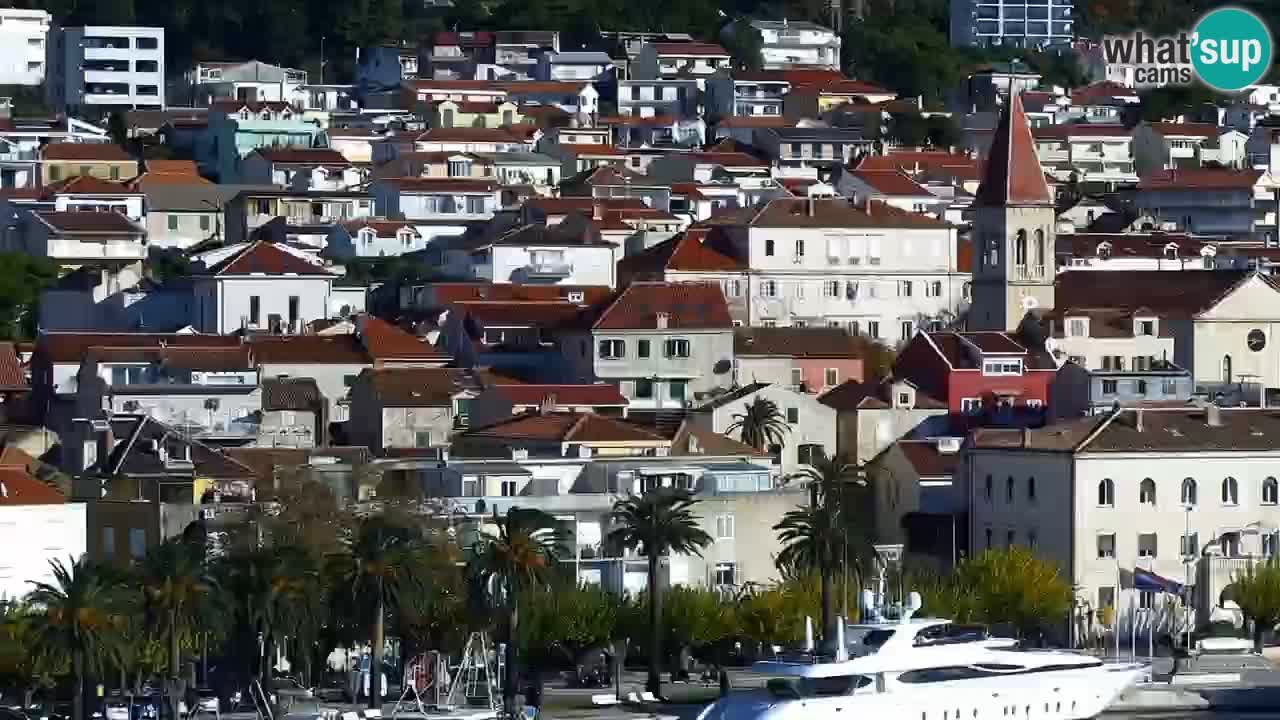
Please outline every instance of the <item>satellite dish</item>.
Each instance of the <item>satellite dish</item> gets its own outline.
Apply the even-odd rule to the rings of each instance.
[[[713,373],[717,375],[722,375],[728,373],[732,367],[732,363],[728,358],[722,359],[716,362],[713,367]]]

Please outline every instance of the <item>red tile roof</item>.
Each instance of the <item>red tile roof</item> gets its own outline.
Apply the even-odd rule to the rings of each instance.
[[[1252,188],[1257,184],[1263,173],[1259,170],[1239,170],[1220,168],[1188,168],[1156,171],[1139,177],[1138,190],[1183,190],[1190,191],[1220,189],[1245,189]]]
[[[121,234],[141,234],[145,232],[143,228],[129,220],[126,216],[118,212],[37,212],[36,216],[60,233],[98,233]]]
[[[576,95],[584,90],[591,83],[584,81],[524,81],[520,82],[501,83],[497,86],[505,90],[512,95],[526,95],[530,94],[551,95]]]
[[[868,155],[858,164],[857,169],[876,170],[901,169],[912,175],[929,169],[946,168],[967,168],[976,176],[979,164],[977,159],[964,154],[941,151],[893,150],[884,155]]]
[[[264,241],[257,241],[247,245],[241,250],[206,270],[207,274],[222,276],[247,275],[330,275],[324,268],[306,260],[270,242]]]
[[[478,179],[421,177],[383,178],[376,182],[389,184],[397,188],[402,192],[429,193],[435,192],[492,193],[500,187],[496,182]]]
[[[795,121],[779,115],[780,116],[725,116],[716,123],[716,127],[729,128],[778,128],[791,127],[795,125]]]
[[[859,169],[851,172],[852,176],[860,180],[880,194],[902,196],[927,196],[931,194],[928,190],[914,181],[904,172],[900,170],[865,170]]]
[[[729,53],[724,48],[717,44],[694,42],[662,42],[653,43],[657,56],[720,56],[729,57]]]
[[[598,118],[597,123],[604,126],[670,126],[678,123],[680,119],[673,116],[657,115],[647,117],[635,115],[616,115],[612,116],[602,116]]]
[[[655,433],[624,421],[591,413],[576,413],[554,412],[545,414],[530,412],[499,421],[490,425],[472,429],[455,437],[460,440],[471,438],[518,441],[523,440],[588,443],[642,443],[660,446],[669,444],[669,440]]]
[[[1213,139],[1219,137],[1220,131],[1215,123],[1183,123],[1155,122],[1150,124],[1151,128],[1162,136],[1168,137],[1172,136],[1177,137],[1199,137],[1207,139]]]
[[[49,505],[66,503],[66,498],[62,493],[34,477],[24,468],[6,466],[0,468],[0,506]]]
[[[658,313],[665,314],[667,328],[674,330],[713,329],[731,329],[733,325],[722,290],[717,283],[663,283],[637,282],[629,286],[614,300],[605,307],[592,325],[593,330],[627,330],[658,329]]]
[[[285,365],[306,364],[367,366],[373,363],[355,335],[296,335],[292,336],[256,335],[249,338],[256,361],[260,364],[281,364]]]
[[[708,230],[703,228],[690,228],[684,232],[639,252],[622,258],[618,264],[619,276],[635,280],[665,280],[665,271],[724,272],[746,272],[745,264],[722,252],[707,245]]]
[[[506,143],[525,142],[526,138],[517,135],[507,128],[433,128],[422,133],[416,138],[416,142],[487,142]]]
[[[756,327],[735,329],[734,351],[736,356],[776,356],[798,358],[826,358],[859,359],[867,357],[873,342],[864,337],[851,334],[840,328],[814,327]]]
[[[4,341],[0,346],[0,391],[11,391],[24,390],[28,388],[25,374],[13,343]]]
[[[721,165],[727,167],[760,167],[767,166],[768,162],[744,152],[704,151],[694,151],[686,154],[700,162]]]
[[[960,454],[956,452],[945,453],[939,452],[937,440],[898,440],[897,446],[907,460],[912,466],[919,478],[952,478],[959,465]]]
[[[403,82],[403,84],[420,91],[437,89],[442,90],[464,90],[504,92],[495,81],[481,80],[439,79],[417,79]]]
[[[80,363],[91,347],[121,347],[159,348],[163,345],[170,347],[196,347],[200,348],[239,347],[241,339],[233,336],[184,334],[104,333],[49,332],[40,334],[37,340],[35,354],[51,363]]]
[[[511,402],[515,406],[538,406],[548,397],[553,398],[553,407],[610,406],[626,406],[629,402],[620,392],[617,386],[609,383],[564,385],[538,385],[532,384],[510,385],[498,385],[493,388],[495,392]]]
[[[401,368],[366,370],[362,373],[361,381],[369,383],[374,397],[378,398],[384,407],[451,407],[453,395],[461,389],[458,376],[461,371],[441,368]]]
[[[437,301],[442,304],[470,301],[508,302],[517,301],[567,301],[567,293],[572,292],[582,292],[584,296],[584,304],[593,304],[608,297],[611,289],[603,286],[575,286],[469,283],[433,283],[430,287]]]
[[[826,94],[857,95],[895,95],[897,94],[881,86],[861,81],[840,79],[814,86]]]
[[[1014,95],[995,132],[987,159],[982,182],[975,196],[975,205],[994,207],[1013,205],[1053,205],[1053,195],[1045,181],[1044,173],[1039,161],[1020,97]]]
[[[448,357],[410,333],[370,314],[361,314],[356,321],[357,333],[370,356],[377,360],[400,361],[447,361]]]
[[[1087,105],[1100,100],[1112,99],[1118,97],[1136,97],[1137,94],[1135,90],[1111,81],[1104,81],[1091,84],[1082,88],[1077,88],[1071,92],[1071,100],[1074,105]]]
[[[51,143],[44,146],[41,151],[42,158],[48,160],[115,161],[129,161],[133,159],[123,148],[115,144],[101,143]]]
[[[751,218],[748,224],[754,227],[855,228],[949,228],[950,224],[936,218],[900,209],[879,200],[856,204],[846,199],[802,199],[784,198],[771,200]]]
[[[141,192],[128,183],[107,181],[91,176],[77,175],[45,186],[43,195],[45,199],[52,199],[55,194],[122,195],[137,195]]]
[[[266,159],[274,163],[299,164],[348,167],[352,164],[338,151],[327,148],[306,148],[271,147],[258,149],[257,153]]]

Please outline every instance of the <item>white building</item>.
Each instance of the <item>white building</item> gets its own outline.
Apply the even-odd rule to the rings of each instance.
[[[952,0],[950,26],[951,44],[956,47],[1010,46],[1024,48],[1067,48],[1074,42],[1073,23],[1073,0],[1045,0],[1041,3],[1029,4],[1024,0]]]
[[[192,325],[198,332],[226,334],[244,329],[268,331],[277,334],[299,334],[311,321],[329,318],[329,298],[335,275],[306,253],[266,241],[224,247],[196,256],[192,282],[194,301]]]
[[[105,114],[122,109],[165,109],[165,66],[164,27],[88,26],[75,28],[54,28],[49,35],[49,58],[46,82],[46,96],[55,108],[81,114]]]
[[[815,396],[780,385],[764,383],[752,383],[718,396],[692,411],[691,418],[695,424],[713,432],[731,437],[739,433],[730,431],[737,417],[745,414],[749,405],[762,399],[773,403],[782,415],[787,427],[782,443],[765,449],[784,474],[794,473],[800,466],[812,464],[821,457],[833,457],[837,451],[837,411],[818,401]]]
[[[603,78],[613,66],[613,62],[607,53],[595,51],[565,52],[545,51],[539,57],[535,72],[537,81],[591,81]]]
[[[707,78],[721,70],[728,70],[731,66],[731,56],[720,45],[695,42],[650,42],[643,45],[631,67],[631,77],[638,79],[672,79],[692,77],[697,80],[701,89]]]
[[[1037,127],[1032,130],[1038,156],[1043,167],[1059,181],[1067,182],[1074,176],[1081,187],[1091,190],[1109,190],[1120,184],[1134,184],[1138,179],[1133,158],[1133,138],[1130,130],[1121,125],[1079,123]]]
[[[1266,223],[1265,210],[1258,201],[1258,196],[1270,201],[1275,186],[1269,175],[1257,170],[1234,170],[1214,168],[1156,170],[1143,175],[1138,184],[1134,203],[1138,210],[1151,216],[1160,227],[1180,231],[1248,238],[1259,232],[1274,237],[1275,223]]]
[[[1210,162],[1219,162],[1230,167],[1232,158],[1229,152],[1225,158],[1220,150],[1219,138],[1222,133],[1215,123],[1191,123],[1143,122],[1133,130],[1133,155],[1137,172],[1143,174],[1164,169],[1192,169],[1201,167]]]
[[[829,28],[806,21],[790,21],[785,19],[780,21],[764,20],[751,20],[751,26],[759,32],[762,40],[761,57],[764,69],[785,69],[795,66],[808,68],[821,67],[839,70],[841,59],[841,38]]]
[[[86,504],[82,503],[69,503],[62,494],[31,475],[22,461],[31,461],[30,457],[20,451],[0,453],[0,572],[0,600],[15,601],[25,597],[32,589],[31,582],[54,582],[50,562],[55,560],[67,564],[87,552]]]
[[[1230,579],[1252,562],[1275,555],[1280,527],[1280,506],[1277,502],[1277,444],[1280,428],[1271,412],[1252,410],[1222,410],[1214,407],[1192,410],[1126,410],[1032,430],[978,430],[965,462],[969,477],[970,547],[975,553],[989,547],[1024,545],[1060,567],[1066,581],[1076,589],[1076,606],[1082,613],[1110,606],[1116,609],[1123,634],[1135,618],[1140,636],[1153,624],[1157,633],[1176,631],[1178,613],[1166,609],[1167,599],[1133,589],[1133,570],[1148,570],[1166,578],[1194,585],[1195,614],[1202,623]]]
[[[391,257],[425,249],[428,240],[411,222],[370,218],[338,224],[330,231],[323,254],[327,258],[340,262],[355,258],[370,258]]]
[[[921,324],[948,323],[959,314],[970,277],[958,267],[956,227],[937,219],[905,211],[878,201],[856,205],[846,199],[773,199],[739,228],[730,229],[735,257],[744,259],[749,274],[745,283],[730,283],[727,299],[748,298],[748,325],[823,325],[842,328],[891,342],[909,340]]]
[[[655,79],[651,80],[622,80],[618,81],[617,100],[618,115],[643,117],[666,116],[681,118],[697,117],[699,110],[699,95],[697,81],[690,79]]]
[[[301,103],[304,99],[303,87],[307,85],[308,74],[305,70],[283,67],[254,60],[246,62],[199,62],[183,76],[190,93],[189,101],[192,107],[206,107],[213,99],[232,98],[247,102],[274,102]]]
[[[52,17],[47,11],[12,8],[2,8],[0,12],[0,85],[37,86],[44,82],[47,58],[46,43]]]
[[[604,240],[579,215],[550,228],[540,224],[517,227],[496,237],[480,237],[475,241],[449,246],[445,253],[447,271],[456,276],[466,276],[494,283],[541,284],[561,284],[573,286],[616,286],[616,262],[622,251],[617,244]]]

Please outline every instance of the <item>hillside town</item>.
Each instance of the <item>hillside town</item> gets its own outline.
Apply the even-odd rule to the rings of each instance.
[[[1280,313],[1280,85],[1261,83],[1153,118],[1141,72],[1073,33],[1071,0],[1030,3],[1045,15],[1003,19],[1018,0],[952,0],[952,46],[1037,48],[1075,64],[1085,82],[1066,87],[1017,58],[976,67],[940,103],[898,93],[847,70],[840,29],[806,19],[737,19],[718,35],[600,30],[580,48],[552,29],[444,30],[407,42],[359,47],[350,79],[274,64],[270,56],[169,67],[165,26],[63,26],[44,9],[0,8],[0,85],[23,90],[0,105],[0,300],[7,342],[0,342],[0,599],[17,602],[70,557],[126,568],[196,528],[213,557],[287,503],[301,477],[353,512],[398,502],[470,539],[516,510],[539,510],[569,528],[561,557],[575,583],[634,597],[660,586],[702,588],[728,599],[781,581],[787,513],[817,503],[822,470],[838,460],[842,481],[861,488],[857,542],[875,558],[864,579],[900,566],[948,572],[989,549],[1022,548],[1058,569],[1072,596],[1052,638],[1069,647],[1092,646],[1100,635],[1169,637],[1208,622],[1241,569],[1278,554],[1280,521]],[[669,489],[697,500],[690,518],[708,542],[657,560],[610,542],[626,499]]]

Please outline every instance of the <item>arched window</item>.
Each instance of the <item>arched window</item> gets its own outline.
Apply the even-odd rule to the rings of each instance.
[[[1232,360],[1230,355],[1224,355],[1222,363],[1222,382],[1225,384],[1229,384],[1233,382]]]
[[[1034,259],[1037,270],[1043,272],[1045,267],[1046,259],[1046,244],[1045,234],[1042,229],[1035,230],[1035,252]]]
[[[1098,505],[1106,507],[1114,506],[1114,484],[1111,478],[1106,478],[1098,483]]]
[[[1235,478],[1228,477],[1223,480],[1222,485],[1221,497],[1223,505],[1237,505],[1239,500],[1238,493],[1238,484]]]
[[[1035,502],[1036,498],[1036,480],[1034,476],[1028,477],[1027,490],[1028,500],[1031,502]]]
[[[1154,482],[1151,478],[1144,478],[1140,485],[1140,504],[1154,506],[1156,502],[1156,488]]]
[[[985,479],[985,498],[989,503],[992,499],[993,495],[993,479],[992,475],[988,474]]]
[[[1006,491],[1006,502],[1012,503],[1014,499],[1015,485],[1014,477],[1010,476],[1007,478]]]
[[[1181,488],[1181,501],[1183,505],[1192,506],[1197,505],[1197,485],[1195,479],[1188,477],[1183,480]]]
[[[1025,230],[1019,230],[1016,235],[1015,242],[1015,265],[1021,267],[1025,267],[1027,263],[1027,234]]]
[[[1263,482],[1261,496],[1263,505],[1276,505],[1280,497],[1280,488],[1275,477],[1267,477]]]

